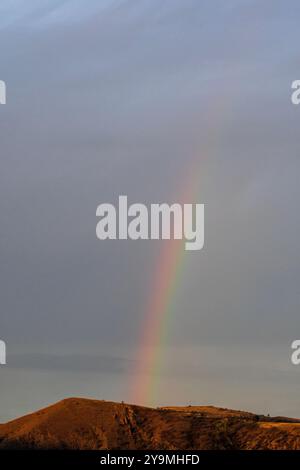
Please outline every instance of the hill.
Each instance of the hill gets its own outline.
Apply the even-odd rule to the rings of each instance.
[[[0,425],[0,449],[112,449],[158,449],[179,450],[198,449],[300,449],[300,421],[285,417],[272,418],[241,411],[230,410],[211,406],[149,408],[126,404],[78,398],[69,398],[36,412]]]

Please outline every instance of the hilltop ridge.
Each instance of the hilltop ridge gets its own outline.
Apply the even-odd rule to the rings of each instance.
[[[50,406],[7,423],[0,425],[0,449],[79,449],[83,450],[147,449],[189,450],[218,449],[300,449],[300,420],[282,417],[272,418],[247,412],[209,406],[200,406],[149,408],[130,404],[80,398],[68,398]]]

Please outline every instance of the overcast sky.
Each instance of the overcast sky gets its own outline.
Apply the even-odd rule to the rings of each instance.
[[[0,422],[7,420],[68,396],[85,396],[115,400],[128,400],[140,354],[139,342],[153,285],[153,276],[161,255],[162,242],[101,242],[95,238],[96,208],[102,201],[116,203],[119,194],[127,194],[130,202],[179,202],[191,168],[197,168],[194,182],[198,183],[197,202],[206,204],[205,248],[201,251],[187,253],[171,309],[166,338],[160,353],[162,363],[158,379],[158,401],[150,404],[211,404],[273,414],[286,414],[300,417],[299,368],[290,364],[290,343],[300,337],[299,243],[300,149],[299,141],[300,109],[290,103],[292,81],[299,78],[299,30],[300,6],[299,1],[255,0],[2,0],[0,6],[0,79],[7,83],[7,106],[0,106],[0,338],[7,342],[8,364],[0,369]]]

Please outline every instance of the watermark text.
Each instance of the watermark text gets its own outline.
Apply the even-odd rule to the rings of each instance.
[[[149,209],[145,204],[135,203],[128,206],[127,196],[123,195],[119,197],[119,203],[117,209],[113,204],[105,203],[101,204],[97,207],[96,216],[100,219],[97,224],[96,229],[96,235],[99,240],[114,240],[118,239],[145,240],[156,240],[160,239],[167,240],[171,239],[180,240],[185,240],[185,249],[189,251],[201,250],[204,245],[204,204],[182,204],[175,203],[171,205],[165,203],[157,204],[150,204]]]

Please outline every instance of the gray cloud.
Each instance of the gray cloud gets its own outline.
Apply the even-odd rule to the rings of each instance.
[[[299,110],[290,103],[290,83],[299,76],[297,2],[259,1],[157,0],[58,1],[2,0],[0,8],[0,79],[7,80],[8,104],[0,109],[0,251],[1,255],[0,286],[1,310],[0,337],[6,340],[13,363],[0,371],[8,381],[0,395],[11,417],[42,404],[41,393],[49,402],[68,394],[96,394],[99,386],[103,398],[125,400],[133,378],[131,363],[140,360],[139,342],[149,300],[153,294],[153,277],[163,246],[158,242],[109,242],[102,244],[95,238],[95,209],[100,202],[116,202],[119,194],[127,194],[132,202],[178,201],[186,187],[186,175],[194,165],[199,169],[195,177],[199,187],[198,200],[206,204],[206,242],[203,252],[186,255],[178,289],[173,298],[168,331],[161,352],[167,366],[160,380],[175,401],[205,401],[210,394],[216,401],[248,407],[273,409],[276,414],[283,408],[281,395],[273,392],[274,384],[283,391],[291,414],[297,415],[299,402],[294,393],[296,368],[282,375],[271,360],[260,368],[259,376],[274,370],[271,381],[247,381],[248,371],[237,363],[239,382],[231,386],[222,370],[232,371],[232,354],[238,356],[247,344],[246,360],[258,364],[256,349],[275,346],[274,356],[288,361],[289,345],[299,329],[299,268],[298,257],[299,209]],[[202,356],[204,348],[217,344],[223,351],[222,369],[208,359],[201,367],[197,378],[192,367],[187,385],[182,377],[189,363]],[[37,389],[28,400],[10,393],[11,387],[17,387],[26,372]],[[47,352],[59,344],[60,352],[56,357]],[[68,372],[60,386],[55,374]],[[105,384],[92,375],[98,370],[105,378]],[[77,385],[86,372],[90,384]],[[180,362],[181,350],[185,351],[185,363]],[[173,360],[177,363],[170,378]]]
[[[11,354],[9,358],[9,368],[28,369],[36,369],[45,371],[50,370],[76,372],[82,371],[100,373],[124,373],[134,366],[131,365],[133,361],[107,356],[96,356],[84,354],[75,354],[69,355],[37,353],[28,353],[24,354]]]

